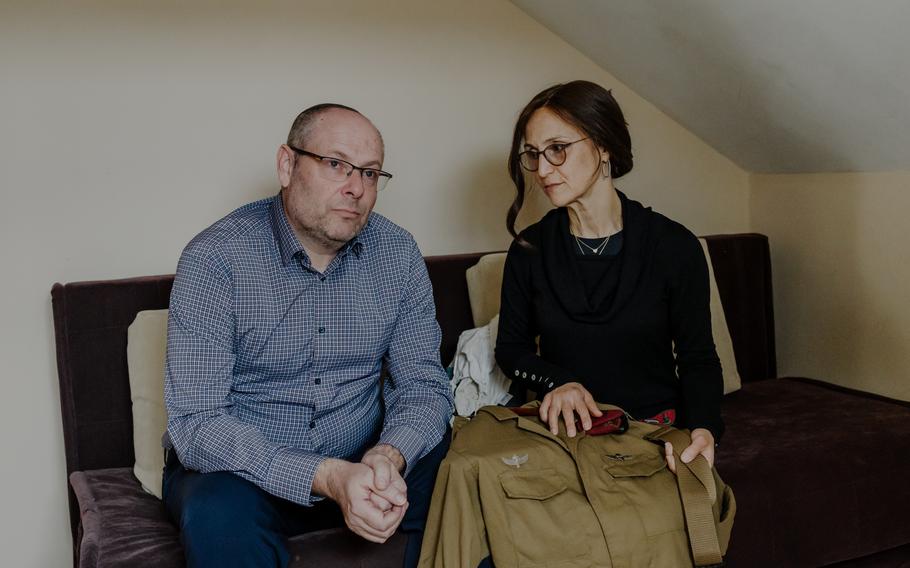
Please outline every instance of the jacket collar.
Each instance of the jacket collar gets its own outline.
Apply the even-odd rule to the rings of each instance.
[[[486,406],[479,409],[478,412],[482,412],[491,416],[500,422],[511,420],[515,420],[518,428],[529,431],[552,440],[558,443],[568,451],[569,449],[566,443],[561,437],[552,434],[549,429],[533,416],[529,417],[517,414],[512,408],[500,406]],[[611,410],[622,410],[621,408],[612,405],[597,403],[597,407],[602,411]],[[540,406],[540,402],[535,400],[522,406],[522,408],[531,408],[536,410]]]

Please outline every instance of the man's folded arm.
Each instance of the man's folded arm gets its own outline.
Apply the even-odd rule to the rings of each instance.
[[[168,415],[167,435],[185,468],[205,473],[219,471],[231,472],[256,484],[271,494],[305,505],[310,504],[313,478],[324,456],[272,443],[258,429],[231,416],[229,395],[232,383],[235,358],[233,340],[232,290],[227,273],[216,263],[184,253],[180,261],[172,293],[168,322],[168,340],[165,383],[165,399]]]
[[[389,444],[400,451],[405,461],[405,476],[419,459],[425,455],[441,441],[453,411],[453,406],[448,377],[440,362],[439,352],[441,332],[435,317],[435,307],[431,285],[423,257],[414,242],[411,251],[409,273],[406,290],[401,301],[398,318],[387,355],[391,384],[384,385],[385,417],[379,444]]]

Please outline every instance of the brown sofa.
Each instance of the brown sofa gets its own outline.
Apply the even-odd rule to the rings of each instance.
[[[910,434],[910,405],[799,378],[777,379],[768,238],[755,234],[708,236],[711,259],[744,387],[725,398],[723,413],[728,428],[718,453],[717,467],[736,493],[739,511],[726,564],[733,567],[838,566],[910,566]],[[127,329],[139,311],[167,308],[172,275],[54,285],[52,295],[75,561],[81,567],[183,566],[178,533],[168,519],[160,501],[143,491],[131,471],[134,462],[131,407],[126,358]],[[291,539],[295,566],[400,566],[403,539],[395,537],[382,546],[367,543],[341,529],[331,529]],[[442,361],[450,361],[460,332],[473,326],[464,271],[479,259],[480,253],[426,258],[435,293],[438,319],[443,329]]]

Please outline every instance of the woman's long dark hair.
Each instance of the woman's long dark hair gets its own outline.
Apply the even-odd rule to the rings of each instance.
[[[589,81],[578,80],[553,86],[537,94],[522,110],[515,126],[508,164],[509,174],[518,192],[508,212],[506,222],[508,231],[513,237],[518,238],[515,223],[525,199],[525,178],[519,159],[527,123],[534,112],[542,108],[547,108],[586,134],[597,147],[606,149],[609,154],[612,177],[617,179],[632,170],[633,164],[630,133],[621,109],[609,90]]]

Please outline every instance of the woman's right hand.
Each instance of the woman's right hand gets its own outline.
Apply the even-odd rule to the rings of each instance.
[[[575,417],[576,413],[581,421],[582,429],[586,431],[592,427],[592,421],[591,416],[599,417],[603,414],[598,408],[590,392],[577,382],[570,382],[557,387],[545,395],[539,408],[539,416],[542,421],[548,423],[551,433],[558,434],[558,422],[561,416],[565,424],[567,435],[573,438],[576,434]]]

